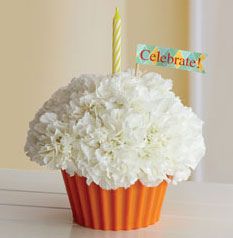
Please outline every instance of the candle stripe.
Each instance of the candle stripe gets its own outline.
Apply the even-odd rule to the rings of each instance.
[[[121,34],[120,30],[121,30],[119,27],[119,31],[118,34],[114,34],[114,38],[113,43],[114,48],[119,47],[119,43],[121,43]]]
[[[113,45],[114,49],[115,49],[120,46],[118,45],[121,44],[121,39],[119,34],[116,38],[117,38],[116,43],[115,41]]]
[[[119,31],[121,27],[121,20],[120,19],[116,20],[118,21],[114,20],[114,30],[113,28],[114,32],[115,33],[119,32]]]
[[[117,7],[115,15],[113,19],[113,31],[112,48],[112,71],[113,73],[117,73],[121,72],[121,19],[120,17],[118,8]]]
[[[114,48],[114,52],[115,58],[120,57],[121,49],[120,44],[121,44],[119,41],[119,45]]]
[[[116,61],[115,65],[114,66],[114,67],[116,71],[116,72],[120,72],[121,71],[120,62],[120,56]]]

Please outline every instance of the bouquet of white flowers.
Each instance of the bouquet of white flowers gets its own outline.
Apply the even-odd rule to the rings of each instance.
[[[171,177],[174,184],[190,177],[191,170],[195,168],[205,152],[205,147],[202,132],[202,121],[192,112],[191,108],[185,107],[177,96],[172,92],[172,81],[164,79],[156,73],[149,73],[136,77],[130,71],[108,76],[84,75],[74,79],[68,86],[58,90],[44,105],[39,111],[30,125],[25,151],[30,158],[42,165],[47,165],[54,169],[64,170],[71,176],[75,174],[85,177],[89,186],[92,182],[104,189],[128,188],[138,180],[145,186],[150,187],[159,185],[164,180],[169,182]]]

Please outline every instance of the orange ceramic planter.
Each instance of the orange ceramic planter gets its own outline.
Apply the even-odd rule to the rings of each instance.
[[[146,187],[138,181],[127,189],[121,188],[114,190],[106,190],[102,188],[94,183],[88,186],[86,183],[86,178],[77,175],[71,176],[64,171],[62,172],[72,211],[74,220],[79,225],[95,229],[106,230],[128,230],[140,228],[148,226],[158,221],[160,216],[160,212],[167,187],[167,182],[162,182],[158,187]]]

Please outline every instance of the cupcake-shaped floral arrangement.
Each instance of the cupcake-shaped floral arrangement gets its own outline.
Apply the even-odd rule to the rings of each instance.
[[[179,99],[172,91],[172,81],[163,79],[158,73],[148,73],[135,76],[132,71],[111,75],[84,75],[73,79],[69,85],[58,90],[41,108],[31,123],[25,148],[26,153],[32,160],[42,165],[46,165],[53,169],[61,170],[63,175],[75,222],[81,225],[97,229],[110,230],[128,230],[147,226],[158,221],[167,184],[171,182],[174,184],[187,179],[205,153],[205,147],[202,132],[202,121],[192,112],[191,108],[184,106]]]

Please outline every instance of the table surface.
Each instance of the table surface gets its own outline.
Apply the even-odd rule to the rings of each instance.
[[[227,238],[233,236],[233,185],[229,184],[221,184],[190,182],[183,182],[177,186],[169,185],[162,211],[161,219],[158,223],[147,228],[131,231],[98,231],[84,228],[72,223],[72,215],[60,172],[11,170],[5,169],[0,169],[0,238],[35,238],[39,237],[48,238],[69,238],[77,237],[86,238],[153,238],[204,238]]]

